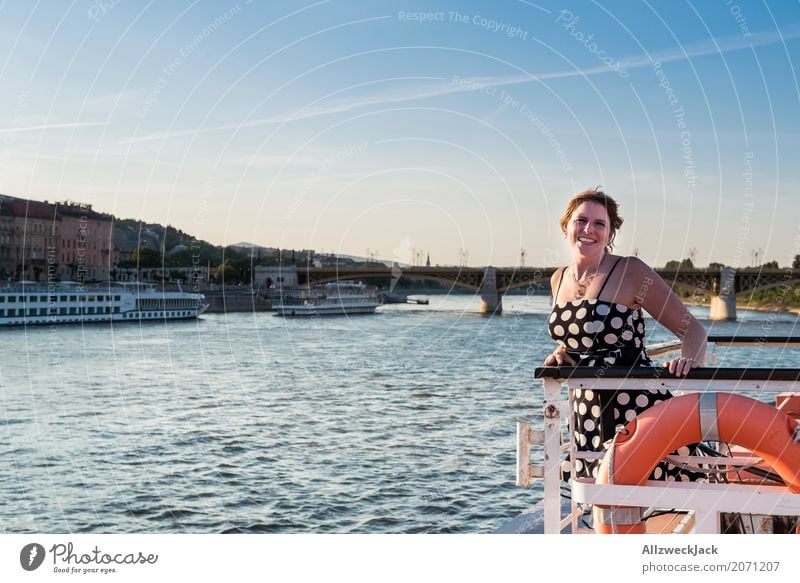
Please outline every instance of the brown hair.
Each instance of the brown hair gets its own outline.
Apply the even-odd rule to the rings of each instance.
[[[595,188],[585,190],[578,193],[570,199],[565,210],[560,219],[560,225],[565,232],[570,219],[577,206],[584,202],[593,202],[602,205],[608,214],[610,221],[611,233],[606,247],[608,251],[613,251],[613,243],[617,232],[623,224],[623,218],[619,215],[618,204],[613,198],[602,191],[599,186]]]

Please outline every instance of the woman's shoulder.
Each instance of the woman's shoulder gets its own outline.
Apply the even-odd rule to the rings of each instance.
[[[568,266],[561,266],[556,268],[551,276],[551,285],[556,285],[560,280]]]
[[[632,307],[640,303],[641,289],[648,289],[655,281],[655,273],[649,265],[635,256],[619,256],[615,258],[615,266],[614,270],[618,275],[619,287],[617,292],[619,297],[615,301]]]
[[[568,266],[562,266],[555,268],[550,280],[551,288],[551,293],[554,302],[556,302],[559,289],[565,273]]]
[[[615,258],[614,261],[618,263],[620,268],[623,268],[627,274],[633,275],[640,274],[645,274],[653,272],[653,270],[649,265],[639,258],[635,256],[611,256]]]

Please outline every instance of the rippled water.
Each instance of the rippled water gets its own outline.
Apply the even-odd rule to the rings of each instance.
[[[478,300],[471,296],[432,296],[431,306],[388,305],[372,316],[307,320],[277,318],[268,313],[207,315],[195,322],[102,325],[0,330],[0,404],[2,408],[0,494],[0,523],[4,532],[489,532],[538,501],[540,490],[514,488],[515,419],[537,416],[541,407],[541,387],[531,373],[553,346],[546,334],[546,298],[506,297],[504,316],[489,318],[477,315]],[[712,334],[793,334],[797,321],[793,316],[740,312],[740,322],[715,324]],[[799,350],[792,353],[751,348],[724,351],[723,366],[800,366]],[[665,340],[670,334],[650,324],[650,342]],[[707,310],[692,308],[700,318]]]

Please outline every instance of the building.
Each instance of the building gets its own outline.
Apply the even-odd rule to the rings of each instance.
[[[78,281],[103,281],[108,279],[111,266],[113,235],[112,216],[94,212],[90,205],[69,202],[61,203],[42,202],[0,195],[0,279],[39,281],[70,279]]]
[[[296,287],[298,284],[297,267],[293,266],[255,266],[254,287],[258,289],[277,289],[289,287]]]
[[[5,279],[41,281],[48,277],[48,264],[54,269],[57,261],[56,250],[59,227],[59,221],[53,205],[3,195],[0,199],[0,217],[8,243],[4,245],[0,266],[0,278]]]
[[[56,213],[60,221],[60,234],[57,253],[59,264],[58,275],[60,279],[70,279],[78,281],[106,281],[110,279],[110,273],[113,267],[114,226],[112,216],[92,211],[92,205],[71,202],[55,203]]]

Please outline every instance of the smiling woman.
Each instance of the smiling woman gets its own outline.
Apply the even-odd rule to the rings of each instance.
[[[553,308],[549,322],[549,333],[559,346],[544,361],[545,366],[585,366],[603,368],[611,366],[652,366],[644,341],[644,309],[682,340],[682,355],[665,363],[671,373],[680,376],[703,362],[706,349],[706,331],[660,277],[639,258],[612,255],[614,239],[623,222],[615,200],[597,188],[576,194],[569,202],[560,222],[564,236],[572,252],[573,262],[569,266],[556,270],[552,278]],[[575,441],[583,451],[602,452],[619,424],[625,424],[647,408],[672,396],[664,390],[646,387],[641,390],[621,390],[607,395],[589,390],[576,392],[574,404]],[[653,471],[652,479],[692,479],[696,476],[663,463]],[[596,477],[598,463],[577,460],[578,477]]]

